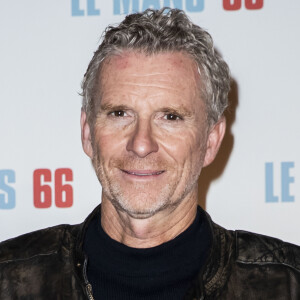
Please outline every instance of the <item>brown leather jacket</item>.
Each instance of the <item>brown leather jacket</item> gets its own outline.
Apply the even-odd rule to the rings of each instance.
[[[243,231],[229,231],[213,223],[208,214],[206,214],[211,227],[213,242],[209,257],[205,265],[193,283],[185,299],[256,299],[286,299],[300,300],[300,247],[272,238]],[[24,300],[35,299],[93,299],[91,288],[86,276],[86,267],[87,261],[82,251],[83,237],[88,224],[91,219],[99,210],[99,205],[86,220],[85,222],[79,225],[61,225],[23,235],[0,244],[0,300],[20,299]]]

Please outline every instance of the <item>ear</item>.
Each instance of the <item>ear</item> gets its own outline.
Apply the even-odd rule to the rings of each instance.
[[[81,129],[81,136],[82,146],[85,153],[92,159],[93,157],[93,151],[91,139],[91,134],[90,127],[87,121],[87,118],[86,113],[82,108],[81,111],[81,117],[80,121]]]
[[[208,136],[207,142],[206,155],[205,153],[204,163],[203,167],[207,166],[211,163],[212,163],[215,158],[217,154],[224,136],[226,128],[226,120],[224,116],[222,116],[219,120],[211,129]]]

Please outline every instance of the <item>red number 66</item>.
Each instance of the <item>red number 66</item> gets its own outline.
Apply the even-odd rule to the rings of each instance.
[[[242,0],[223,0],[223,8],[226,10],[230,10],[230,11],[234,10],[238,10],[240,9],[242,4]],[[246,9],[253,10],[261,9],[263,6],[263,0],[245,0],[245,5]]]
[[[51,207],[52,203],[52,189],[51,185],[47,184],[52,182],[52,177],[51,170],[47,169],[36,169],[33,174],[33,190],[34,206],[37,208],[47,208]],[[73,187],[69,184],[64,183],[63,181],[69,182],[73,181],[73,174],[72,169],[62,168],[55,170],[54,176],[55,198],[55,205],[60,208],[72,207],[73,203]]]

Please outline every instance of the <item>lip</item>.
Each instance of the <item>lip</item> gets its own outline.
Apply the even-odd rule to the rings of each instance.
[[[125,170],[121,169],[122,172],[131,177],[140,178],[150,178],[157,177],[165,172],[164,170]]]

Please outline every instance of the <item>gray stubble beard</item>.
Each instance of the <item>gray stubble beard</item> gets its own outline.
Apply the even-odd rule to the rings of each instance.
[[[155,199],[151,199],[147,193],[148,187],[147,189],[148,183],[142,183],[134,184],[133,187],[132,194],[140,194],[140,198],[143,203],[138,209],[132,207],[132,202],[129,195],[125,195],[117,181],[112,181],[111,176],[109,176],[103,166],[100,162],[99,151],[94,148],[94,155],[92,161],[98,179],[102,186],[102,194],[110,201],[117,211],[121,211],[126,213],[130,216],[137,219],[143,219],[148,218],[169,207],[171,210],[179,205],[179,204],[191,191],[196,183],[200,174],[193,174],[192,178],[190,178],[190,184],[187,184],[180,195],[178,195],[175,201],[171,202],[171,198],[174,194],[176,187],[179,183],[181,177],[172,185],[169,183],[164,186],[162,190]]]

